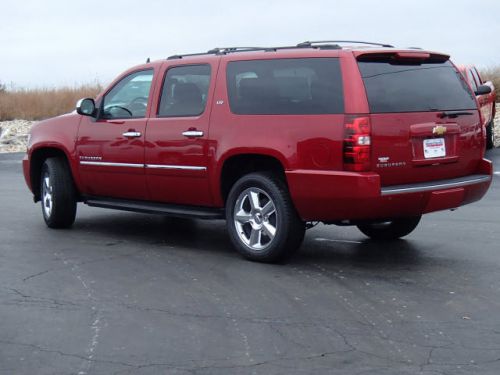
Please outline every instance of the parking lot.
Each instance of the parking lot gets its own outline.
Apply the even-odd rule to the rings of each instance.
[[[495,175],[492,188],[483,200],[453,212],[446,211],[425,216],[416,231],[403,240],[382,244],[370,241],[354,228],[319,225],[306,233],[306,239],[298,255],[285,265],[258,264],[243,260],[232,249],[222,221],[183,220],[78,206],[77,222],[71,230],[49,230],[43,222],[39,205],[34,205],[23,180],[20,161],[22,154],[1,154],[0,159],[0,374],[295,374],[500,374],[500,175]],[[486,154],[500,166],[500,148]]]

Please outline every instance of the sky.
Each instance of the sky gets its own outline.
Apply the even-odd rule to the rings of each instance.
[[[145,62],[149,56],[152,60],[162,59],[174,54],[205,51],[214,47],[294,45],[304,40],[358,40],[389,43],[399,47],[420,47],[450,54],[455,63],[474,64],[483,69],[500,65],[500,0],[352,0],[346,1],[300,0],[204,1],[182,0],[171,1],[139,0],[101,1],[91,0],[0,0],[0,81],[9,87],[28,88],[71,86],[98,81],[105,85],[129,67]]]

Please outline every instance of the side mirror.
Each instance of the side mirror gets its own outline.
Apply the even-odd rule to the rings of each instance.
[[[76,112],[81,115],[86,116],[94,117],[96,112],[96,109],[94,99],[90,98],[85,98],[79,100],[76,105]]]
[[[491,87],[483,84],[484,85],[479,86],[475,92],[475,95],[478,96],[487,94],[491,93]]]

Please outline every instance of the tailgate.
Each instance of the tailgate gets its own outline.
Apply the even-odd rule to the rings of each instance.
[[[358,64],[365,86],[371,114],[372,150],[372,170],[380,174],[382,186],[413,183],[459,177],[475,173],[483,154],[483,139],[480,118],[475,98],[462,77],[444,55],[432,55],[428,53],[411,53],[410,58],[393,53],[364,55],[358,57]]]

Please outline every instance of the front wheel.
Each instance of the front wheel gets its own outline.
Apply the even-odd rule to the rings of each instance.
[[[77,202],[76,197],[76,192],[68,165],[62,158],[49,158],[44,162],[41,173],[40,188],[41,204],[43,217],[48,227],[53,228],[65,228],[69,227],[73,224],[75,219]]]
[[[405,236],[411,233],[416,228],[422,216],[415,216],[417,217],[399,218],[387,221],[362,224],[357,225],[358,229],[367,236],[376,240],[394,240]]]
[[[305,230],[305,224],[298,216],[293,205],[286,186],[282,181],[267,173],[254,173],[243,176],[235,183],[230,192],[226,204],[226,216],[227,226],[231,241],[238,252],[249,260],[264,262],[275,262],[282,261],[291,256],[298,248],[303,241]]]

